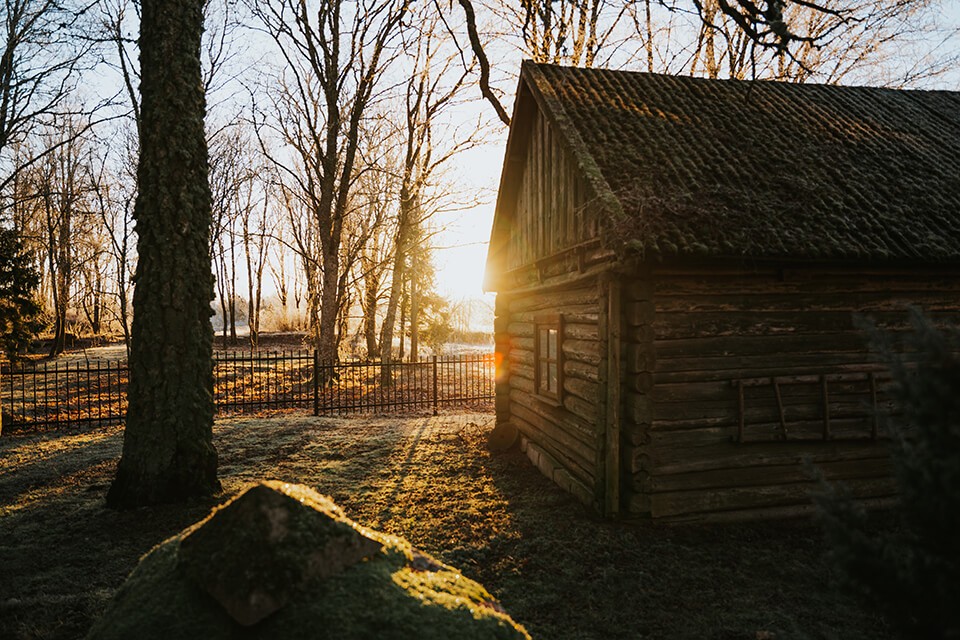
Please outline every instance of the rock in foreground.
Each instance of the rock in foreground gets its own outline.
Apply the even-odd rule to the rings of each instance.
[[[329,499],[304,486],[265,481],[214,511],[209,517],[154,548],[139,563],[87,637],[91,639],[246,638],[429,639],[529,639],[525,630],[511,619],[482,586],[414,548],[405,540],[366,529],[353,522]]]

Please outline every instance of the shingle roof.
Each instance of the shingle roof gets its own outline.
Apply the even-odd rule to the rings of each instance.
[[[563,135],[582,166],[596,166],[624,215],[615,215],[616,236],[629,238],[633,248],[649,256],[867,260],[871,262],[960,263],[960,93],[707,79],[524,63],[521,78],[533,86],[537,101]]]

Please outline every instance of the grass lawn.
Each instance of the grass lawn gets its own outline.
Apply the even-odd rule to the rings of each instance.
[[[267,478],[305,484],[333,497],[350,517],[368,526],[401,536],[481,582],[536,639],[651,638],[778,639],[789,638],[895,638],[881,617],[834,587],[817,524],[802,520],[752,524],[675,526],[601,521],[541,476],[521,453],[492,455],[485,450],[485,435],[493,424],[491,414],[449,414],[436,417],[315,418],[297,415],[219,419],[215,429],[225,500],[258,479]],[[112,427],[84,431],[4,436],[0,439],[0,638],[81,638],[141,555],[161,541],[205,515],[218,500],[121,512],[106,510],[102,504],[121,449],[122,430]]]

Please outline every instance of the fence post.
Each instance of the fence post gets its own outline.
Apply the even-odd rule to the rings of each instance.
[[[314,416],[319,416],[319,379],[320,369],[319,353],[317,349],[314,349],[314,365],[313,388],[313,410]]]
[[[434,416],[438,415],[438,369],[437,356],[433,354],[432,361],[433,383],[433,414]]]

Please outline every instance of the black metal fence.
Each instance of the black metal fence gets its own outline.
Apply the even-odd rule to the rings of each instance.
[[[280,352],[238,352],[218,353],[215,358],[215,401],[219,415],[239,413],[307,409],[318,415],[385,412],[401,410],[426,410],[436,412],[442,406],[487,405],[493,401],[495,367],[492,353],[383,364],[379,362],[353,362],[323,363],[312,351],[284,351]],[[128,369],[125,361],[96,363],[29,363],[0,366],[0,407],[3,430],[22,430],[45,427],[62,427],[120,422],[125,418]]]

